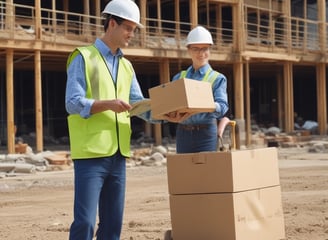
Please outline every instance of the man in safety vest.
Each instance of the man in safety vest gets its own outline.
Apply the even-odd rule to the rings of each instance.
[[[167,114],[165,119],[172,122],[178,122],[176,130],[176,148],[177,153],[192,153],[206,151],[217,151],[218,139],[217,120],[221,119],[228,112],[227,89],[227,79],[223,74],[213,70],[209,64],[210,48],[213,43],[212,36],[208,30],[201,26],[197,26],[188,33],[187,40],[187,48],[193,64],[185,70],[177,74],[173,77],[172,81],[183,78],[194,79],[192,80],[210,82],[212,86],[212,90],[215,104],[215,108],[214,112],[208,113],[200,113],[196,114],[172,112]]]
[[[124,58],[121,48],[128,46],[136,28],[141,27],[140,20],[140,12],[138,7],[132,0],[112,0],[106,6],[103,12],[105,18],[104,25],[104,35],[96,40],[93,45],[78,48],[69,55],[67,66],[66,109],[69,114],[68,121],[70,140],[71,156],[74,161],[75,188],[74,207],[74,220],[70,229],[69,240],[91,240],[94,236],[94,231],[98,210],[99,216],[99,223],[96,235],[98,240],[119,240],[121,232],[125,197],[126,171],[125,158],[130,156],[130,140],[131,132],[129,111],[132,103],[137,102],[144,99],[133,68],[130,62]]]

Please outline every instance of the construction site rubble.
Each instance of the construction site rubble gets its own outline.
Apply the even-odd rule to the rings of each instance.
[[[72,169],[73,167],[73,162],[70,156],[70,151],[46,151],[38,153],[33,153],[32,148],[25,144],[24,145],[24,151],[21,151],[21,146],[16,146],[16,154],[0,154],[0,178],[20,175],[25,174],[33,174],[44,171],[54,171]],[[131,157],[127,161],[127,167],[146,166],[166,166],[166,157],[169,152],[175,153],[175,147],[169,147],[148,145],[147,147],[135,147],[131,152]]]
[[[34,174],[38,172],[67,170],[73,168],[73,162],[68,151],[45,151],[38,153],[34,153],[31,147],[25,143],[18,143],[15,147],[16,154],[0,154],[0,178],[20,175],[25,174]],[[312,135],[307,131],[296,131],[288,134],[280,131],[277,127],[264,130],[262,129],[253,130],[251,148],[262,147],[295,148],[302,148],[305,152],[314,153],[328,153],[328,139],[323,136]],[[153,166],[166,166],[167,156],[168,155],[176,152],[174,141],[172,142],[164,141],[164,145],[155,146],[149,139],[142,137],[132,145],[131,153],[131,157],[127,159],[126,167]],[[245,146],[241,146],[241,149],[245,149]]]

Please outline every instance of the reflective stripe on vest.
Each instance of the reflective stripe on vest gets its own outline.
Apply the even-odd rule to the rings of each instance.
[[[131,135],[130,118],[128,112],[116,113],[110,110],[91,115],[87,120],[83,118],[78,114],[73,114],[68,117],[68,124],[70,137],[71,159],[78,159],[93,158],[111,156],[119,150],[123,156],[130,157],[130,139]],[[117,82],[115,84],[104,60],[94,45],[90,46],[77,48],[70,56],[68,60],[68,65],[79,52],[82,56],[85,64],[85,75],[87,87],[86,96],[87,98],[99,100],[110,99],[120,99],[128,103],[132,81],[134,71],[130,62],[124,58],[120,58],[119,62]]]
[[[216,71],[215,71],[211,68],[209,68],[205,74],[205,75],[201,81],[203,81],[211,83],[213,86],[213,84],[218,76],[219,76],[220,73]],[[185,78],[187,74],[187,71],[185,70],[180,72],[180,78]]]

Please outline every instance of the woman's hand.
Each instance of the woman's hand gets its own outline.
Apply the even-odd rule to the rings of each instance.
[[[178,123],[183,121],[190,117],[193,113],[185,112],[173,111],[175,112],[171,112],[164,115],[164,120],[166,120],[170,122],[174,122]]]

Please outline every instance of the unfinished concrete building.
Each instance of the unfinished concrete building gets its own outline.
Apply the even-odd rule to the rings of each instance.
[[[319,133],[323,135],[327,133],[327,78],[326,74],[328,41],[327,36],[327,11],[328,3],[324,0],[139,0],[135,0],[141,11],[141,20],[145,28],[139,30],[130,46],[124,50],[126,57],[132,61],[145,96],[148,97],[148,89],[159,84],[169,82],[173,75],[190,64],[185,45],[186,34],[196,25],[202,25],[210,30],[214,38],[214,45],[211,50],[211,64],[213,68],[227,75],[229,99],[232,116],[237,122],[241,133],[241,139],[246,145],[250,143],[251,121],[268,126],[277,126],[290,133],[294,128],[294,114],[317,121],[319,125]],[[0,0],[0,137],[2,144],[7,146],[9,152],[14,152],[15,134],[20,135],[34,133],[36,151],[43,151],[46,137],[52,136],[57,139],[68,135],[64,101],[66,78],[66,60],[68,55],[75,47],[92,43],[103,32],[101,12],[108,0],[85,0],[81,1],[57,0]],[[156,143],[160,143],[163,135],[163,126],[159,125],[154,126],[136,121],[146,133],[154,137]]]

